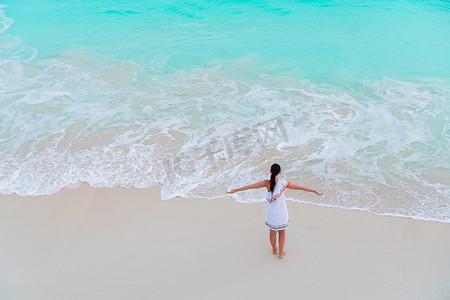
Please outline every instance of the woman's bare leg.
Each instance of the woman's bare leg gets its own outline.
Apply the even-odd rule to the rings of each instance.
[[[273,230],[270,229],[269,236],[271,245],[273,249],[273,254],[276,255],[277,253],[276,241],[276,237],[277,231]]]
[[[281,259],[287,254],[284,252],[285,238],[285,230],[280,230],[278,231],[279,237],[279,259]]]

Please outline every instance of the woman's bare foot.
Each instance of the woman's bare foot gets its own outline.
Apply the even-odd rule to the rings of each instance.
[[[280,259],[282,259],[285,255],[286,257],[286,252],[283,251],[283,253],[280,253],[279,258]]]
[[[278,254],[278,248],[276,247],[274,248],[273,249],[273,254],[276,255]]]

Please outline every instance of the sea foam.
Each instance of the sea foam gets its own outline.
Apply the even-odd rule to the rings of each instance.
[[[281,163],[284,177],[293,182],[326,192],[320,199],[309,194],[289,194],[290,200],[368,211],[378,214],[444,222],[450,222],[450,169],[449,146],[450,84],[446,80],[431,78],[404,80],[389,78],[357,81],[345,84],[321,83],[293,74],[282,75],[267,70],[267,66],[252,57],[216,60],[212,65],[193,68],[169,69],[164,61],[137,62],[133,60],[104,56],[91,49],[81,48],[63,52],[53,57],[38,58],[38,50],[26,44],[20,38],[7,34],[13,21],[0,10],[0,40],[2,44],[0,55],[0,193],[36,196],[52,194],[65,187],[76,187],[83,181],[94,187],[123,187],[146,188],[162,184],[161,200],[177,197],[224,198],[228,189],[268,178],[268,170],[273,162]],[[232,196],[237,201],[246,202],[264,201],[263,191],[249,191]]]

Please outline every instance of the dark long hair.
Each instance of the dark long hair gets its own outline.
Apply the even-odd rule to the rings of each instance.
[[[270,191],[273,192],[275,185],[275,177],[280,173],[281,169],[280,165],[276,164],[272,164],[270,172],[271,172],[270,185]]]

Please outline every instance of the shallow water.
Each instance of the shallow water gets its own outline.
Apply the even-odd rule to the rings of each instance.
[[[291,200],[370,211],[375,213],[446,222],[450,222],[450,143],[450,5],[444,1],[346,1],[209,1],[199,2],[177,1],[135,3],[131,1],[7,1],[0,10],[0,193],[30,195],[52,194],[64,187],[76,187],[82,181],[96,187],[122,186],[144,188],[163,183],[161,199],[169,199],[175,196],[215,198],[225,196],[226,189],[266,178],[272,162],[281,163],[285,179],[326,192],[320,199],[309,194],[289,193]],[[245,202],[264,201],[263,190],[234,194],[236,200]]]

